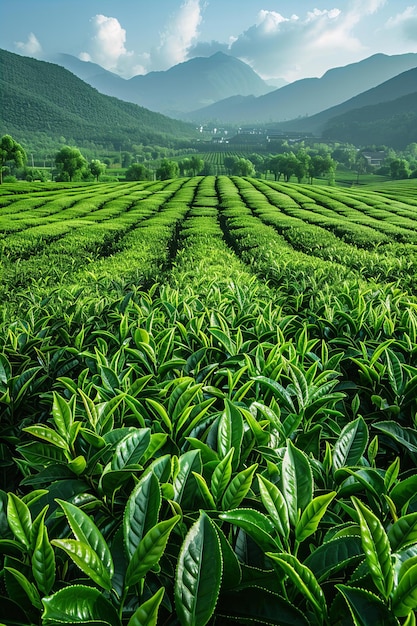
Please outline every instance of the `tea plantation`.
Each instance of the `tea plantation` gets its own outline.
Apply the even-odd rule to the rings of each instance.
[[[417,597],[417,184],[412,180],[375,189],[337,188],[221,176],[209,176],[150,182],[112,183],[19,183],[0,186],[1,313],[0,392],[0,625],[187,626],[257,624],[285,626],[415,626]]]

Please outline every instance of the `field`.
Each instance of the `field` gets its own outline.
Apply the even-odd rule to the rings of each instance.
[[[281,626],[415,626],[417,605],[417,182],[413,180],[370,188],[346,188],[294,184],[219,175],[150,182],[85,184],[47,183],[4,184],[0,188],[1,310],[0,398],[0,625],[92,624],[102,626],[267,624]]]

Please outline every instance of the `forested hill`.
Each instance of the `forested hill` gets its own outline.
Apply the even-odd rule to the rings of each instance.
[[[358,145],[388,145],[396,149],[403,149],[409,144],[417,141],[417,91],[389,102],[385,102],[375,105],[352,110],[330,119],[323,131],[323,139],[344,141]]]
[[[0,50],[0,134],[10,133],[19,141],[30,140],[31,135],[44,133],[51,137],[63,137],[67,140],[82,145],[87,142],[92,142],[117,149],[136,143],[167,145],[179,144],[195,137],[195,129],[189,125],[150,111],[137,105],[121,101],[113,97],[103,95],[60,66]]]

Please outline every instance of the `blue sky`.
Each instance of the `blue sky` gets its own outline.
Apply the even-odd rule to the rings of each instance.
[[[417,51],[417,4],[411,0],[151,0],[22,0],[9,0],[2,6],[0,28],[0,47],[22,54],[47,59],[55,53],[62,52],[95,62],[125,77],[157,70],[163,70],[195,56],[206,56],[220,50],[238,57],[251,65],[265,79],[284,78],[289,81],[311,76],[320,76],[329,68],[355,62],[376,53],[397,54]]]

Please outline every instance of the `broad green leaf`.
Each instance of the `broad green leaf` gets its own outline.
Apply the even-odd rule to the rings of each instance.
[[[62,589],[50,596],[42,599],[44,610],[42,614],[42,626],[55,626],[58,624],[66,624],[73,625],[78,623],[83,624],[91,622],[112,626],[122,626],[114,606],[103,595],[102,591],[95,588],[82,585],[72,585]]]
[[[363,559],[362,543],[359,536],[349,535],[334,538],[318,546],[303,562],[314,574],[319,582],[327,580],[331,576],[341,570],[342,571],[352,563],[356,563]]]
[[[400,466],[400,460],[398,456],[390,465],[387,469],[385,473],[384,479],[384,483],[385,489],[387,493],[391,490],[398,477]]]
[[[129,587],[136,584],[140,579],[144,577],[149,570],[157,564],[165,549],[170,534],[173,528],[179,520],[181,516],[177,515],[171,519],[160,522],[148,531],[139,544],[131,558],[126,572],[125,583]]]
[[[123,519],[124,539],[127,552],[129,557],[132,557],[144,535],[157,523],[159,511],[161,506],[161,490],[158,478],[152,471],[143,477],[132,491],[126,504]]]
[[[153,596],[139,606],[128,622],[127,626],[157,626],[158,610],[163,598],[165,592],[164,588],[160,588]]]
[[[180,550],[175,580],[175,601],[177,616],[182,626],[205,626],[212,616],[216,606],[222,578],[222,560],[220,543],[215,526],[205,512],[201,512],[197,521],[192,525],[185,538]]]
[[[234,452],[234,448],[231,448],[221,461],[219,461],[212,475],[211,482],[211,492],[214,499],[217,503],[221,499],[232,475],[232,463]]]
[[[30,544],[32,523],[31,516],[28,506],[14,494],[10,492],[8,494],[7,518],[10,528],[17,540],[21,542],[29,550]]]
[[[110,580],[114,572],[114,566],[110,550],[102,534],[89,515],[79,508],[71,503],[56,499],[63,510],[67,518],[69,524],[77,540],[87,545],[98,557],[104,568],[108,574]]]
[[[336,495],[334,491],[327,494],[315,497],[307,506],[304,510],[299,521],[296,526],[295,533],[296,540],[300,543],[316,532],[321,519],[325,513],[330,503]]]
[[[288,541],[290,531],[290,527],[287,504],[281,492],[278,487],[260,474],[258,477],[261,499],[274,525],[277,532]]]
[[[193,472],[193,475],[197,483],[198,488],[205,505],[205,509],[212,510],[216,510],[216,504],[206,482],[205,478],[200,474]]]
[[[327,614],[327,610],[326,601],[322,590],[314,575],[309,568],[304,565],[293,555],[285,553],[267,553],[268,556],[285,572],[301,594],[310,602],[315,612],[322,621]]]
[[[365,451],[368,441],[368,430],[365,421],[360,416],[346,425],[342,431],[334,446],[333,455],[333,467],[335,471],[346,466],[353,466],[357,464]]]
[[[105,589],[110,590],[112,586],[110,574],[97,554],[90,546],[82,541],[71,539],[53,539],[51,543],[65,551],[79,568],[96,583]]]
[[[401,510],[409,502],[416,497],[417,491],[417,474],[413,474],[408,477],[396,483],[390,492],[390,496],[396,506],[397,510]]]
[[[401,517],[395,522],[392,525],[388,530],[388,536],[392,551],[398,551],[412,544],[417,543],[417,513],[412,513]]]
[[[242,568],[236,553],[230,544],[224,533],[216,523],[216,530],[220,540],[223,571],[221,587],[222,591],[226,589],[235,589],[240,583],[242,579]]]
[[[193,472],[200,474],[202,473],[202,465],[200,451],[198,450],[191,450],[181,455],[178,460],[178,471],[174,476],[173,484],[174,490],[174,500],[180,504],[183,509],[192,508],[194,511],[195,489],[195,480],[193,474]]]
[[[23,590],[24,590],[33,606],[37,608],[41,608],[41,599],[38,591],[36,587],[33,583],[29,581],[23,573],[16,569],[11,567],[6,566],[4,569],[8,572],[12,574],[19,584]]]
[[[243,419],[240,411],[231,401],[225,398],[225,409],[220,418],[218,426],[218,434],[217,436],[219,457],[224,458],[232,448],[234,449],[232,468],[236,471],[238,467],[243,437]]]
[[[348,606],[355,626],[374,626],[378,625],[389,626],[399,626],[399,623],[389,609],[387,605],[382,602],[379,598],[368,590],[352,587],[342,584],[335,585],[345,599]]]
[[[277,382],[271,379],[264,376],[255,376],[254,380],[264,385],[273,391],[274,395],[277,399],[279,404],[281,404],[286,407],[290,413],[296,413],[296,409],[292,400],[291,396],[287,390],[281,385]]]
[[[23,428],[24,431],[38,438],[48,442],[52,445],[62,449],[68,451],[69,449],[68,445],[64,438],[60,435],[54,430],[47,426],[41,425],[28,426],[30,427]]]
[[[417,434],[415,429],[404,427],[394,421],[385,421],[376,423],[372,425],[399,444],[404,447],[410,452],[415,454],[417,451]]]
[[[412,567],[408,568],[400,579],[396,588],[394,591],[392,599],[392,606],[395,615],[401,617],[406,616],[417,609],[417,564],[414,564]]]
[[[369,508],[356,498],[352,496],[352,501],[356,509],[359,519],[362,544],[368,568],[375,586],[386,599],[390,596],[393,586],[393,566],[389,541],[386,533],[380,521]]]
[[[311,467],[309,461],[303,452],[294,446],[289,439],[282,463],[282,492],[287,504],[289,516],[291,523],[296,526],[298,519],[298,511],[305,509],[307,505],[311,502],[313,494],[313,479]]]
[[[274,550],[278,547],[277,543],[273,538],[275,531],[274,526],[267,516],[260,512],[253,509],[241,508],[228,511],[219,515],[220,519],[243,529],[260,546],[263,551]]]
[[[71,397],[71,401],[67,401],[54,391],[53,394],[53,401],[52,414],[55,425],[57,428],[59,433],[68,444],[69,441],[70,431],[73,421],[73,410],[75,395]]]
[[[117,444],[115,452],[111,461],[111,469],[117,471],[125,468],[130,465],[139,464],[142,457],[149,445],[150,444],[151,432],[149,428],[142,429],[138,429],[128,434]]]
[[[46,527],[42,524],[40,525],[37,540],[32,555],[32,573],[39,590],[45,595],[49,594],[55,582],[55,555],[52,547],[49,541],[48,535]]]
[[[222,498],[222,510],[228,510],[233,509],[239,506],[247,494],[252,484],[253,477],[258,466],[257,464],[254,464],[244,470],[243,470],[236,475],[229,484]]]

